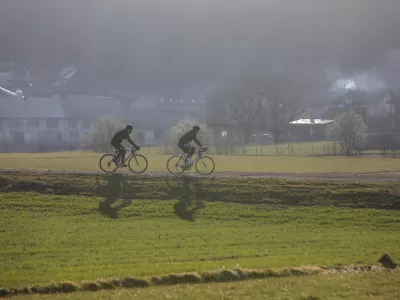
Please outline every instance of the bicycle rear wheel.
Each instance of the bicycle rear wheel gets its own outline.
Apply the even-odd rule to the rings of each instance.
[[[148,167],[148,163],[146,158],[142,155],[140,154],[136,154],[130,158],[128,164],[129,169],[134,173],[136,174],[140,174],[146,171]]]
[[[174,175],[178,175],[183,173],[185,169],[180,166],[184,161],[182,157],[182,156],[175,155],[170,157],[167,162],[167,168],[170,173]]]
[[[209,175],[213,172],[215,168],[215,164],[212,158],[208,156],[201,156],[196,162],[195,167],[197,172],[202,175]]]
[[[112,154],[104,154],[100,159],[99,161],[99,165],[101,170],[106,173],[111,173],[115,172],[118,168],[118,165],[113,162],[114,155]]]

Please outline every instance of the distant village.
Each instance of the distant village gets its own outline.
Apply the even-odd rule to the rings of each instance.
[[[105,115],[117,118],[123,122],[132,124],[135,129],[135,138],[140,145],[157,146],[166,144],[166,132],[170,131],[173,125],[185,118],[193,118],[208,126],[211,133],[210,143],[224,143],[232,145],[240,145],[245,143],[240,129],[235,121],[211,118],[210,111],[214,108],[210,104],[205,86],[194,87],[172,91],[146,90],[141,91],[120,89],[101,85],[90,90],[81,88],[83,80],[78,70],[73,67],[67,67],[52,74],[47,74],[41,78],[32,76],[29,69],[18,70],[13,63],[2,63],[0,67],[0,86],[13,91],[19,89],[24,92],[25,99],[16,99],[0,91],[0,152],[37,151],[52,151],[79,147],[83,137],[92,131],[97,120]],[[369,135],[391,135],[400,132],[400,107],[399,95],[390,90],[381,90],[368,92],[349,89],[341,95],[327,95],[325,99],[312,99],[305,104],[297,118],[289,121],[285,142],[296,142],[323,141],[327,139],[325,132],[327,126],[333,122],[336,114],[341,111],[351,108],[362,115],[367,125]],[[271,133],[260,125],[254,126],[250,143],[255,144],[272,144]]]

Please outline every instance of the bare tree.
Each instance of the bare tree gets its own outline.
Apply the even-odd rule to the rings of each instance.
[[[256,75],[243,77],[228,84],[223,88],[216,90],[210,98],[211,102],[212,114],[214,119],[234,121],[241,125],[245,143],[249,144],[251,135],[256,127],[262,127],[273,133],[275,143],[281,141],[282,136],[288,127],[290,122],[301,114],[304,97],[303,88],[302,84],[286,75],[275,73],[273,75],[258,74]]]
[[[400,132],[400,94],[396,94],[393,90],[390,90],[389,93],[389,102],[393,107],[393,109],[390,114],[392,120],[393,126],[393,130],[396,132]]]
[[[286,132],[290,122],[291,121],[300,116],[303,110],[302,108],[305,99],[304,88],[300,82],[282,74],[277,74],[265,78],[263,91],[266,99],[266,101],[263,117],[260,121],[272,134],[276,144],[282,141],[283,135]]]
[[[209,99],[211,103],[212,110],[211,114],[213,119],[237,122],[241,126],[245,144],[250,143],[250,138],[253,132],[258,116],[262,110],[266,99],[260,87],[260,78],[253,76],[245,76],[230,82],[223,88],[217,89],[210,97]]]
[[[349,156],[353,155],[362,142],[362,134],[365,133],[367,127],[361,115],[357,113],[352,110],[340,113],[339,113],[335,119],[335,121],[332,125],[327,128],[327,135],[332,139],[334,139],[340,142],[342,150],[345,154]]]

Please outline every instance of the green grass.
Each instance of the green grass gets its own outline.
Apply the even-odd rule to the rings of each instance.
[[[234,300],[272,299],[319,300],[328,300],[332,299],[365,300],[369,299],[392,300],[400,299],[400,272],[380,272],[376,273],[370,273],[343,275],[279,278],[272,278],[240,282],[224,283],[170,286],[164,287],[156,287],[141,289],[119,289],[111,291],[91,292],[80,292],[76,293],[45,296],[39,295],[12,297],[17,300],[22,299],[34,300],[39,299],[53,299],[57,300],[68,299],[109,299],[177,299],[200,300],[206,299],[215,300],[227,299]]]
[[[36,193],[10,193],[0,194],[0,281],[4,287],[12,287],[46,283],[51,280],[59,281],[72,280],[76,281],[128,275],[141,276],[176,272],[213,270],[223,267],[233,268],[238,265],[245,268],[264,268],[311,265],[349,264],[361,261],[368,264],[375,263],[381,254],[388,252],[396,260],[400,259],[399,241],[400,215],[398,211],[325,207],[295,207],[258,204],[247,205],[239,203],[202,201],[198,204],[175,200],[142,200],[124,201],[97,197],[48,195]]]
[[[400,209],[400,183],[369,183],[308,181],[244,178],[200,178],[184,176],[180,177],[161,177],[129,176],[122,174],[105,175],[75,174],[61,174],[26,172],[13,172],[0,175],[0,191],[7,192],[26,192],[35,191],[48,194],[93,196],[111,198],[168,200],[181,199],[189,201],[199,200],[253,204],[304,206],[323,206],[330,205],[338,207]]]
[[[205,272],[224,268],[248,268],[261,269],[310,266],[326,266],[357,263],[374,264],[383,253],[389,253],[395,261],[400,261],[400,211],[400,185],[395,183],[360,183],[224,178],[183,178],[88,175],[14,172],[0,175],[0,267],[0,287],[8,288],[71,281],[83,286],[82,281],[106,282],[113,278],[132,276],[136,278],[183,272]],[[142,289],[108,291],[93,293],[72,293],[71,299],[135,297],[142,299],[160,298],[167,293],[173,299],[215,299],[256,299],[266,294],[270,299],[298,299],[302,296],[313,296],[322,299],[362,299],[374,295],[381,299],[397,299],[393,292],[399,281],[397,273],[369,273],[347,277],[322,275],[317,277],[271,279],[223,284],[203,284],[190,286],[154,287]],[[49,295],[49,299],[58,298],[63,299],[66,295]],[[46,298],[39,296],[23,296],[34,299]],[[394,283],[383,284],[384,280],[393,280]],[[352,289],[344,288],[351,282]]]
[[[325,172],[372,172],[379,171],[400,170],[400,159],[370,158],[354,157],[350,158],[344,157],[303,157],[281,156],[235,156],[213,155],[216,165],[215,172]],[[70,153],[63,152],[59,153],[16,154],[0,154],[0,164],[1,168],[10,169],[41,169],[64,170],[89,171],[100,171],[98,162],[102,154],[98,153],[84,152],[74,152]],[[166,163],[169,157],[168,155],[156,154],[152,151],[144,151],[143,154],[148,158],[149,164],[148,172],[167,172]]]

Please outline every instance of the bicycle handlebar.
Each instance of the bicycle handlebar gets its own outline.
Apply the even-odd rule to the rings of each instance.
[[[201,152],[205,152],[209,149],[206,147],[199,147],[198,151]]]

